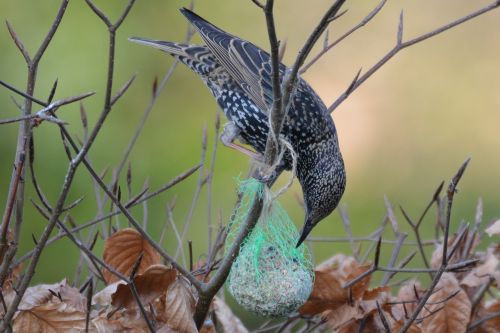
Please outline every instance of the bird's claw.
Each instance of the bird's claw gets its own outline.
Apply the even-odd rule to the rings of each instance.
[[[265,174],[264,172],[260,171],[256,171],[253,176],[256,180],[269,186],[270,187],[276,180],[280,174],[281,172],[276,171],[278,170],[274,170],[269,174]]]

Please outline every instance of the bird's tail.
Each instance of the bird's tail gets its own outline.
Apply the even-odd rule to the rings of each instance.
[[[202,75],[206,75],[218,66],[212,53],[205,46],[193,45],[163,41],[134,37],[130,37],[130,41],[144,45],[153,47],[163,51],[173,56],[197,73]]]

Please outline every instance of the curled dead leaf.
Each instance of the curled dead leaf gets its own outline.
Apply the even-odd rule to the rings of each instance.
[[[100,291],[95,294],[92,299],[92,305],[99,305],[103,307],[106,307],[111,305],[112,297],[113,294],[115,294],[117,289],[119,285],[123,285],[127,284],[123,281],[118,281],[111,284],[110,284]]]
[[[177,274],[177,270],[161,265],[155,265],[149,267],[145,272],[136,276],[133,281],[139,295],[142,304],[146,305],[155,299],[165,294],[173,282],[176,280]],[[128,284],[118,284],[115,292],[111,296],[111,304],[113,307],[113,311],[123,307],[131,309],[137,306],[137,303]]]
[[[327,310],[332,310],[337,308],[344,304],[348,301],[348,294],[347,290],[342,288],[341,283],[336,275],[322,271],[316,271],[314,284],[312,292],[305,304],[298,309],[299,313],[303,315],[315,315],[323,312]]]
[[[423,332],[426,333],[455,333],[466,332],[470,320],[471,310],[471,304],[467,295],[460,286],[455,276],[451,273],[444,273],[436,287],[434,292],[428,300],[422,314],[425,318],[422,324]]]
[[[405,322],[403,321],[405,320],[397,320],[399,321],[395,321],[394,324],[391,329],[392,332],[399,332],[403,327]],[[422,331],[416,324],[412,324],[406,332],[407,333],[421,333]]]
[[[86,298],[80,294],[78,290],[67,285],[66,280],[62,282],[50,285],[40,285],[28,288],[19,306],[19,310],[14,317],[13,328],[14,332],[80,332],[85,330],[86,320]]]
[[[500,235],[500,219],[490,225],[485,231],[490,237],[495,236],[493,235],[497,236]]]
[[[127,228],[115,233],[108,238],[105,243],[103,258],[105,262],[124,275],[129,276],[134,265],[141,254],[142,254],[142,258],[137,273],[142,273],[150,266],[160,264],[160,255],[135,229]],[[118,281],[118,278],[109,271],[104,269],[103,274],[107,284]]]
[[[147,324],[143,318],[138,311],[134,310],[123,310],[125,311],[120,311],[115,314],[110,318],[108,318],[106,312],[102,311],[96,316],[92,319],[92,323],[97,333],[113,333],[117,332],[138,333],[142,333],[149,332]],[[158,329],[156,332],[160,332]],[[173,331],[168,333],[174,333]]]
[[[86,298],[75,288],[68,285],[66,279],[65,279],[60,282],[53,284],[41,284],[27,288],[22,300],[18,307],[19,310],[29,310],[37,306],[46,304],[55,297],[60,298],[59,300],[72,306],[76,309],[84,311],[86,307]]]
[[[345,276],[348,274],[342,271],[343,267],[348,266],[355,261],[355,257],[349,257],[343,254],[339,253],[332,256],[316,266],[315,270],[324,272],[339,271],[340,276]]]
[[[414,312],[416,308],[418,301],[424,293],[419,281],[414,280],[410,280],[399,289],[398,295],[394,301],[396,303],[392,308],[392,314],[396,321],[400,321],[405,319],[410,314]]]
[[[350,286],[352,297],[358,300],[362,299],[369,286],[371,279],[371,275],[368,275],[362,279],[355,284],[351,288]],[[348,282],[356,278],[362,274],[370,270],[372,264],[368,264],[360,266],[356,261],[350,266],[351,270],[343,283]]]
[[[248,333],[248,331],[239,318],[234,314],[226,303],[222,299],[215,297],[213,301],[214,319],[216,323],[216,327],[218,328],[217,332],[222,333]]]
[[[472,270],[462,279],[460,283],[461,285],[473,288],[478,287],[487,282],[490,276],[494,276],[495,272],[499,270],[500,264],[500,260],[490,251],[488,251],[483,262],[478,266]]]
[[[476,247],[479,243],[479,235],[476,233],[466,233],[456,245],[456,249],[451,257],[448,262],[451,264],[459,262],[463,258],[468,258],[472,252],[473,254]],[[431,268],[437,269],[442,265],[442,259],[443,245],[439,244],[435,249],[432,255],[431,260]],[[448,240],[448,250],[449,252],[454,245],[458,235],[454,233]]]
[[[482,319],[500,312],[500,299],[489,301],[486,305],[481,305],[477,312],[476,318],[474,318],[474,322],[482,320]],[[477,327],[471,333],[497,333],[500,327],[500,316],[496,316],[486,321],[484,321]]]
[[[331,329],[336,330],[344,326],[351,324],[360,319],[364,318],[364,313],[359,307],[346,304],[344,304],[334,310],[329,311],[325,313],[324,318],[327,322],[327,324]]]
[[[194,294],[188,282],[183,278],[179,276],[171,285],[164,300],[165,302],[163,312],[158,314],[158,319],[167,324],[170,328],[179,333],[199,333],[194,322],[193,317],[196,301]]]

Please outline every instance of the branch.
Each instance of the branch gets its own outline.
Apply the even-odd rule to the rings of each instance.
[[[500,2],[497,0],[490,4],[474,12],[426,33],[405,42],[401,41],[399,35],[402,39],[403,26],[402,25],[402,16],[400,16],[400,23],[398,29],[398,38],[395,46],[356,81],[351,90],[345,92],[341,95],[332,103],[328,109],[329,112],[333,112],[342,102],[346,100],[349,95],[358,88],[379,69],[400,51],[408,47],[440,34],[459,25],[499,7],[500,6]]]
[[[381,2],[362,20],[355,26],[345,33],[340,37],[330,44],[326,44],[320,52],[315,56],[313,58],[310,62],[303,66],[299,72],[302,75],[325,54],[345,39],[358,30],[364,26],[374,18],[380,11],[384,6],[387,0],[381,0]]]
[[[125,207],[131,208],[153,197],[158,195],[174,186],[188,177],[201,167],[201,164],[192,168],[181,174],[163,186],[159,189],[144,196],[144,192],[135,198],[133,198],[125,204]],[[114,211],[83,224],[71,230],[71,234],[85,229],[98,223],[104,221],[113,216],[120,214],[122,210],[118,209]],[[34,253],[34,249],[24,255],[15,262],[14,265],[15,266],[29,259]],[[51,244],[60,239],[64,238],[66,234],[62,233],[56,236],[55,236],[48,240],[46,245]]]
[[[451,211],[454,195],[456,192],[456,188],[470,160],[470,158],[464,162],[450,182],[447,193],[448,197],[448,204],[445,225],[445,230],[442,257],[443,255],[441,266],[435,274],[430,286],[420,300],[411,316],[406,320],[399,332],[402,333],[406,332],[417,318],[424,306],[436,287],[442,275],[448,268],[448,251],[447,244],[448,240],[451,215]]]
[[[233,243],[220,264],[219,268],[209,283],[203,285],[196,308],[194,318],[196,324],[199,329],[202,326],[209,308],[212,300],[215,295],[222,286],[227,278],[233,263],[239,253],[241,245],[245,238],[250,234],[258,220],[262,211],[263,203],[262,198],[257,195],[251,207],[248,215],[246,221],[242,224],[238,233],[235,237]]]
[[[282,119],[284,118],[284,114],[282,114],[282,94],[280,84],[279,59],[279,43],[277,39],[273,12],[274,0],[267,0],[265,7],[263,8],[266,20],[269,41],[270,43],[271,58],[272,78],[273,103],[269,119],[269,131],[267,139],[264,159],[267,165],[273,165],[278,153],[278,137],[280,132]]]
[[[21,94],[26,98],[22,108],[23,116],[28,117],[19,125],[18,137],[15,160],[8,193],[6,207],[2,218],[2,222],[0,240],[0,257],[3,261],[0,267],[0,285],[2,285],[7,275],[11,263],[17,251],[17,244],[19,241],[24,214],[24,191],[25,187],[23,179],[25,178],[25,165],[26,155],[29,149],[32,135],[32,127],[29,118],[32,111],[32,98],[27,97],[33,95],[37,74],[37,70],[39,62],[58,28],[67,7],[69,0],[63,0],[51,27],[37,51],[33,59],[30,58],[23,44],[7,21],[7,26],[12,37],[16,45],[22,53],[28,68],[28,74],[26,92]],[[16,222],[14,228],[14,242],[8,248],[6,233],[9,228],[12,212],[16,205],[15,214]],[[6,84],[2,81],[2,85],[14,91],[20,91]],[[4,327],[5,322],[9,323],[12,316],[8,320],[4,320],[1,327]]]

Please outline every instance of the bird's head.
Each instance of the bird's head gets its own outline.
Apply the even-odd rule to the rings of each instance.
[[[302,186],[305,209],[305,221],[303,229],[297,245],[297,248],[303,242],[316,224],[332,213],[337,206],[344,192],[346,182],[346,178],[344,164],[339,151],[337,155],[325,154],[304,166],[298,170],[298,177]]]

